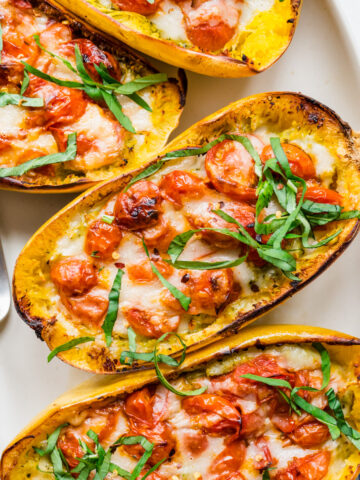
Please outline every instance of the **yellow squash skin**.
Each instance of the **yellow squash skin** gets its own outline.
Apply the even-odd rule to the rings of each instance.
[[[250,76],[265,70],[278,60],[288,47],[293,37],[300,14],[302,0],[286,0],[277,3],[268,11],[258,13],[246,28],[235,36],[224,48],[229,51],[227,56],[218,52],[206,53],[191,46],[184,46],[169,39],[162,38],[154,25],[145,17],[135,13],[106,8],[97,0],[52,0],[54,4],[61,6],[72,12],[79,18],[131,46],[149,55],[167,63],[199,73],[211,76],[234,78]]]
[[[290,141],[301,133],[305,137],[310,135],[336,155],[337,185],[345,199],[345,208],[349,210],[360,208],[360,168],[359,155],[351,129],[331,110],[311,99],[298,94],[284,92],[260,94],[243,99],[200,121],[171,142],[161,154],[181,148],[205,144],[223,133],[237,131],[249,133],[264,125],[270,125],[273,132],[279,135],[281,139]],[[77,328],[77,334],[70,334],[64,322],[58,320],[56,314],[48,314],[56,303],[51,298],[55,291],[49,288],[51,255],[57,240],[70,230],[70,224],[86,218],[86,213],[97,204],[104,202],[109,195],[120,191],[137,171],[101,184],[77,198],[42,226],[28,242],[18,258],[14,273],[13,284],[14,302],[21,317],[51,349],[76,337],[92,335],[84,326]],[[328,245],[309,251],[298,259],[297,275],[302,279],[301,283],[295,284],[282,275],[266,287],[241,297],[228,305],[215,321],[205,328],[182,334],[183,340],[192,351],[222,338],[233,334],[294,294],[322,273],[344,250],[355,236],[359,228],[359,220],[353,219],[342,223],[343,232]],[[112,350],[107,349],[101,333],[95,345],[93,341],[58,355],[60,359],[78,368],[99,373],[113,373],[130,368],[119,364],[120,352],[128,349],[127,339],[113,341]],[[179,345],[175,337],[171,337],[160,345],[160,352],[168,354],[179,354]],[[139,351],[153,351],[154,340],[146,339],[138,342]],[[335,221],[323,231],[324,236],[336,232],[340,225]]]
[[[166,82],[149,87],[153,104],[152,122],[154,126],[142,145],[134,148],[135,142],[131,134],[126,133],[127,137],[124,158],[118,165],[108,165],[94,170],[78,173],[70,173],[61,178],[42,175],[33,170],[19,177],[12,177],[0,178],[0,189],[18,191],[29,193],[59,193],[80,192],[100,182],[139,168],[151,160],[165,145],[171,133],[178,125],[185,104],[187,84],[186,77],[183,71],[179,71],[179,79],[170,79]],[[138,77],[158,73],[149,63],[118,40],[112,38],[90,26],[86,26],[72,15],[61,8],[55,8],[55,1],[31,0],[34,8],[44,12],[47,16],[56,20],[66,22],[72,29],[77,36],[91,39],[96,45],[113,54],[119,61],[122,68],[127,71],[135,72]]]
[[[267,346],[289,344],[306,344],[314,342],[321,342],[326,346],[332,362],[336,362],[346,373],[346,377],[350,389],[349,410],[348,418],[355,428],[360,429],[360,420],[358,412],[358,395],[360,391],[360,384],[358,379],[360,355],[360,340],[339,332],[317,327],[287,325],[250,327],[230,338],[224,339],[203,349],[187,355],[185,362],[176,370],[165,366],[163,371],[168,378],[175,378],[180,373],[203,367],[208,361],[226,359],[228,354],[254,347],[261,349]],[[157,380],[154,370],[146,370],[117,376],[107,377],[95,377],[61,396],[45,410],[38,415],[10,444],[3,453],[1,464],[1,480],[22,480],[26,478],[32,478],[30,474],[36,472],[37,461],[32,447],[39,444],[49,434],[73,415],[91,406],[96,408],[105,405],[109,402]],[[347,457],[343,464],[343,468],[337,480],[355,480],[356,476],[360,470],[360,452],[356,451]]]

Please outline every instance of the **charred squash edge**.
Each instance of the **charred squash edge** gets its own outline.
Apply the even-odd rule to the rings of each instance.
[[[20,316],[35,332],[38,338],[46,341],[50,349],[54,349],[57,345],[51,343],[51,339],[43,338],[45,324],[42,319],[31,314],[31,300],[28,296],[18,297],[18,282],[21,282],[21,267],[22,259],[28,255],[28,250],[32,248],[32,243],[55,221],[60,217],[65,217],[74,208],[83,203],[83,208],[90,207],[100,201],[113,192],[121,190],[141,169],[134,172],[123,175],[95,187],[75,199],[42,226],[26,244],[17,261],[14,272],[13,283],[13,296],[15,306]],[[347,233],[341,244],[318,265],[314,266],[310,269],[310,275],[300,284],[286,280],[280,294],[269,303],[261,306],[253,305],[252,310],[235,318],[231,323],[207,338],[191,344],[187,347],[189,352],[199,349],[226,336],[230,336],[283,302],[306,286],[323,272],[341,255],[358,233],[360,226],[360,220],[347,220]],[[274,99],[282,97],[296,98],[298,102],[304,102],[306,109],[315,108],[309,111],[309,115],[315,112],[321,112],[337,124],[348,145],[354,152],[354,156],[351,160],[360,172],[360,166],[359,153],[355,146],[356,140],[349,125],[342,121],[334,111],[311,98],[290,92],[273,92],[259,94],[243,99],[228,106],[197,123],[171,142],[159,156],[180,147],[184,148],[183,144],[190,132],[197,132],[197,129],[204,128],[220,121],[228,114],[237,109],[247,102]],[[96,373],[107,374],[123,372],[130,368],[125,366],[115,366],[108,356],[103,364],[103,368],[94,370],[89,367],[78,366],[70,360],[71,356],[70,351],[61,353],[57,356],[65,362],[84,370]],[[132,367],[132,371],[149,369],[152,365],[144,364]],[[166,353],[176,356],[181,352],[172,350]],[[51,319],[47,319],[48,323],[51,326]]]
[[[223,339],[194,353],[189,354],[183,364],[177,369],[164,366],[163,371],[166,377],[172,379],[182,373],[200,368],[209,361],[224,358],[236,352],[253,347],[262,350],[268,346],[277,346],[287,344],[304,344],[319,342],[329,346],[330,354],[342,358],[344,364],[355,366],[360,358],[360,339],[351,336],[340,332],[319,327],[296,325],[268,325],[248,328],[239,333],[231,338]],[[40,435],[47,433],[62,423],[68,414],[93,405],[99,406],[117,397],[141,388],[147,384],[158,382],[154,369],[110,377],[94,377],[62,395],[39,414],[22,430],[3,452],[0,469],[1,480],[9,480],[11,471],[16,467],[17,461],[21,454],[28,450]],[[355,462],[345,465],[340,480],[354,480],[360,471],[360,453],[358,453]]]
[[[140,63],[150,70],[153,74],[159,71],[149,63],[146,59],[119,40],[110,36],[109,35],[77,18],[52,0],[29,0],[34,8],[39,8],[47,16],[61,22],[65,20],[69,22],[68,25],[75,34],[89,39],[101,48],[108,51],[116,56],[126,56],[131,64]],[[75,182],[58,185],[34,185],[23,181],[15,177],[0,178],[0,190],[9,190],[30,193],[64,193],[81,192],[102,182],[100,181],[92,181],[85,179],[80,179]],[[179,122],[186,102],[187,88],[187,78],[185,72],[181,69],[178,70],[178,78],[169,78],[168,81],[178,86],[178,102],[180,111],[178,117],[178,121],[173,130],[175,129]],[[165,141],[159,148],[164,148],[167,138]],[[0,78],[2,69],[4,66],[0,64]]]

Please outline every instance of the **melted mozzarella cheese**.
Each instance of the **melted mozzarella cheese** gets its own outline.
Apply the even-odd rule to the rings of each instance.
[[[245,28],[252,20],[257,14],[261,12],[270,10],[273,6],[276,0],[244,0],[241,6],[241,15],[238,27],[239,31]]]
[[[117,97],[119,101],[122,106],[124,114],[130,118],[133,125],[137,133],[142,132],[150,132],[153,128],[152,113],[137,105],[134,101],[127,97],[123,95],[118,95]],[[152,107],[152,101],[151,92],[149,91],[147,92],[141,92],[141,97]]]
[[[159,10],[153,15],[149,17],[153,24],[156,26],[163,37],[169,39],[176,41],[187,41],[187,37],[186,32],[184,26],[183,18],[183,14],[181,8],[177,5],[175,5],[173,1],[169,0],[164,0]]]
[[[0,129],[1,135],[8,136],[18,136],[21,130],[24,126],[24,124],[26,117],[26,113],[25,109],[14,105],[9,105],[1,107],[0,124]]]
[[[112,163],[120,156],[124,146],[123,129],[117,121],[112,119],[96,104],[89,103],[86,108],[85,112],[78,121],[63,129],[63,131],[68,133],[76,131],[79,139],[81,135],[86,138],[89,144],[87,149],[82,153],[78,153],[76,159],[68,163],[70,168],[79,168],[83,170],[90,170],[99,168]]]

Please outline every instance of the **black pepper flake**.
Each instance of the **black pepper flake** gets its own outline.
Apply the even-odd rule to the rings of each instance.
[[[185,273],[181,279],[182,284],[183,283],[187,283],[190,279],[190,276],[187,272],[186,275]]]
[[[288,18],[287,23],[292,24],[293,24],[295,20],[292,18],[293,19],[289,19]]]

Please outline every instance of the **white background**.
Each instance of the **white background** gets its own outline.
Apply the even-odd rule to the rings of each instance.
[[[356,130],[360,132],[360,79],[359,64],[355,59],[360,59],[360,0],[304,0],[303,14],[293,42],[288,51],[276,65],[266,72],[250,79],[222,80],[188,73],[189,90],[186,108],[177,131],[179,133],[198,120],[231,102],[258,92],[281,90],[300,91],[321,101],[332,108]],[[46,360],[48,349],[22,321],[13,308],[11,314],[0,326],[0,453],[7,443],[42,409],[64,391],[91,376],[62,363],[55,358],[48,366]],[[309,285],[306,289],[260,320],[260,322],[313,324],[341,330],[360,337],[360,292],[357,275],[360,265],[360,244],[357,238],[347,251],[326,273]],[[12,274],[16,258],[24,244],[42,223],[74,197],[70,195],[30,195],[0,191],[0,229],[9,273]],[[159,65],[160,69],[173,73],[172,68]]]

